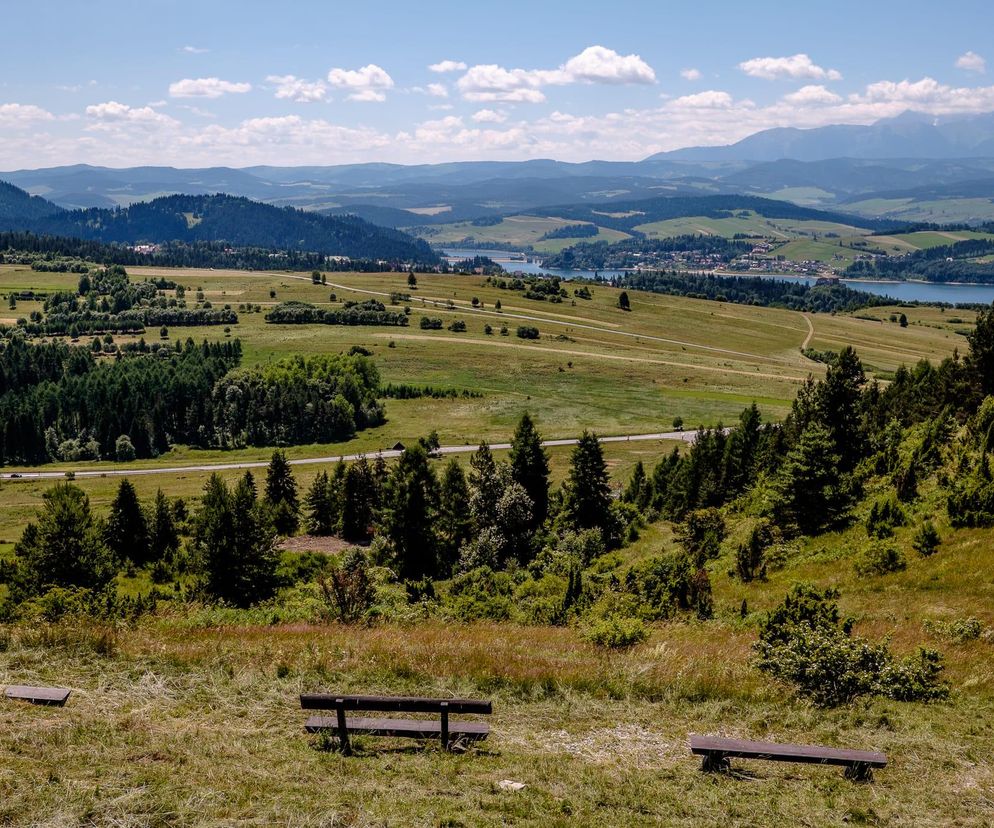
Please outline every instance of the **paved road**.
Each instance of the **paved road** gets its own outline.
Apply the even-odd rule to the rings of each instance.
[[[268,467],[268,460],[169,467],[118,467],[99,469],[80,469],[72,470],[76,478],[95,477],[113,477],[169,474],[262,468]],[[598,437],[601,443],[671,440],[694,441],[695,431],[672,431],[659,433]],[[332,464],[342,461],[350,462],[357,460],[362,456],[392,458],[400,457],[401,451],[391,449],[357,454],[294,459],[288,462],[293,465]],[[0,474],[0,479],[6,480],[17,479],[31,480],[48,479],[64,479],[68,470],[57,471],[27,471]],[[445,455],[476,452],[478,445],[442,446],[437,453]],[[578,438],[545,440],[545,447],[568,446],[577,444]],[[510,443],[492,443],[491,448],[495,450],[505,450],[510,448]]]

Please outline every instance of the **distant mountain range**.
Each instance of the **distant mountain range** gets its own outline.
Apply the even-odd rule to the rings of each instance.
[[[866,126],[834,125],[811,129],[769,129],[727,146],[685,148],[634,162],[597,161],[570,163],[542,159],[519,162],[459,162],[429,165],[361,164],[331,166],[179,169],[168,167],[107,168],[82,165],[0,173],[0,178],[66,208],[113,208],[176,194],[204,196],[219,193],[331,215],[353,214],[384,227],[401,228],[482,219],[562,205],[600,204],[670,196],[741,194],[775,197],[804,205],[866,215],[929,221],[987,221],[994,217],[994,114],[943,118],[907,113]]]
[[[165,196],[119,209],[93,208],[78,210],[67,210],[8,184],[0,184],[0,230],[20,230],[41,234],[123,244],[178,242],[223,241],[233,246],[302,251],[355,258],[432,262],[437,258],[427,244],[396,230],[377,226],[355,216],[329,216],[266,204],[245,198],[226,195],[181,195]]]

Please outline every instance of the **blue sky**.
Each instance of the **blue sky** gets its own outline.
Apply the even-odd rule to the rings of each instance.
[[[797,3],[753,2],[518,2],[286,2],[43,0],[6,4],[0,63],[0,170],[63,164],[278,165],[534,158],[631,160],[685,145],[727,143],[768,127],[870,122],[911,109],[942,117],[994,111],[989,6],[984,3],[867,2]]]

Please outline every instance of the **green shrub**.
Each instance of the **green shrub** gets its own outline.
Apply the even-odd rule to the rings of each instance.
[[[934,525],[930,520],[926,520],[915,535],[912,541],[912,546],[918,553],[924,557],[928,557],[937,552],[941,543],[941,539]]]
[[[796,585],[780,606],[773,610],[761,624],[759,641],[754,645],[756,667],[780,680],[795,685],[799,693],[821,706],[835,706],[847,703],[860,696],[883,696],[903,701],[929,701],[944,698],[948,693],[948,687],[940,681],[942,662],[938,652],[922,648],[917,655],[896,661],[885,642],[875,645],[851,635],[852,619],[841,621],[835,599],[839,594],[831,589],[821,592],[810,585]]]
[[[630,647],[643,642],[647,639],[649,632],[644,623],[639,618],[612,616],[593,622],[585,632],[586,639],[598,646],[616,649]]]
[[[444,610],[454,618],[465,621],[478,620],[505,621],[511,617],[514,607],[512,598],[514,591],[514,582],[507,572],[495,572],[489,567],[483,566],[464,573],[453,579],[443,602]]]
[[[868,544],[854,561],[854,569],[859,576],[883,575],[905,570],[907,566],[906,560],[902,552],[893,544],[878,541]]]

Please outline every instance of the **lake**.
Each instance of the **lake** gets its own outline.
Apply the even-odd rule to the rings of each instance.
[[[940,302],[952,304],[963,303],[976,303],[989,304],[994,302],[994,285],[928,283],[912,281],[890,282],[870,282],[842,279],[842,283],[853,289],[890,297],[898,301]],[[624,276],[626,271],[614,270],[591,271],[587,270],[566,270],[542,267],[540,262],[534,254],[523,254],[507,251],[479,249],[446,249],[441,252],[451,262],[478,256],[486,256],[507,269],[528,274],[547,274],[566,279],[586,278],[591,279],[608,279]],[[763,278],[779,279],[797,283],[814,284],[815,278],[801,276],[771,276]],[[521,261],[521,255],[529,255],[532,261]]]

